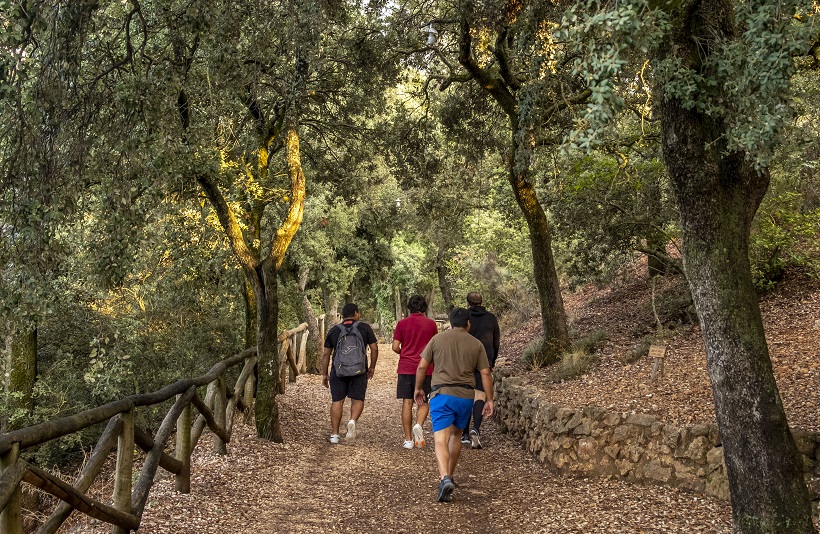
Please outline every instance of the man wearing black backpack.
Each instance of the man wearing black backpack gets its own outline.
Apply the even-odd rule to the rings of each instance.
[[[339,430],[345,398],[349,397],[351,401],[350,411],[351,417],[347,426],[346,440],[356,438],[356,424],[363,410],[368,381],[373,375],[378,357],[378,348],[376,336],[369,324],[359,321],[360,315],[357,305],[350,303],[344,306],[342,310],[343,321],[331,328],[325,339],[321,366],[324,386],[330,389],[332,401],[330,412],[331,420],[331,434],[329,440],[331,444],[338,444],[340,440]],[[366,347],[370,347],[370,364],[368,368]],[[328,369],[333,353],[332,365],[328,373]]]

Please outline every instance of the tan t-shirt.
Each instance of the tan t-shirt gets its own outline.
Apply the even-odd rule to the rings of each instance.
[[[433,363],[432,386],[447,384],[467,384],[475,387],[475,381],[474,372],[489,368],[489,363],[483,344],[463,329],[453,329],[435,335],[429,342],[421,354],[421,358]],[[449,387],[445,386],[430,395],[431,399],[437,392],[463,398],[474,398],[474,390],[461,387]]]

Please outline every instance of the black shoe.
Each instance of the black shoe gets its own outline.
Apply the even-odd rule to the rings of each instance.
[[[438,497],[438,502],[451,502],[451,495],[455,487],[455,486],[450,476],[446,476],[441,479],[439,486]]]
[[[465,433],[463,435],[462,433],[461,441],[462,445],[469,445],[471,444],[471,440],[469,434]]]
[[[481,449],[482,447],[480,440],[479,434],[475,429],[470,431],[470,443],[472,448],[475,449]]]

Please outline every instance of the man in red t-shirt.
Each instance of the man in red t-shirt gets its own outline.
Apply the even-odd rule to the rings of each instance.
[[[422,448],[425,444],[422,427],[429,412],[429,405],[425,402],[417,407],[416,423],[411,430],[416,371],[420,361],[420,354],[431,338],[439,332],[436,323],[425,315],[428,307],[426,300],[421,295],[413,295],[408,302],[408,309],[411,315],[398,322],[394,331],[392,350],[399,355],[397,390],[397,399],[402,399],[402,424],[404,435],[404,448],[409,449],[414,447]],[[430,394],[431,384],[431,377],[433,370],[432,365],[428,368],[423,387],[426,394]]]

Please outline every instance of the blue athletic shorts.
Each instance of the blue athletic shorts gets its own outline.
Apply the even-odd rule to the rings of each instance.
[[[464,429],[467,425],[471,416],[474,398],[462,398],[444,394],[437,394],[429,401],[430,409],[430,415],[434,432],[446,429],[453,424],[459,429]]]

